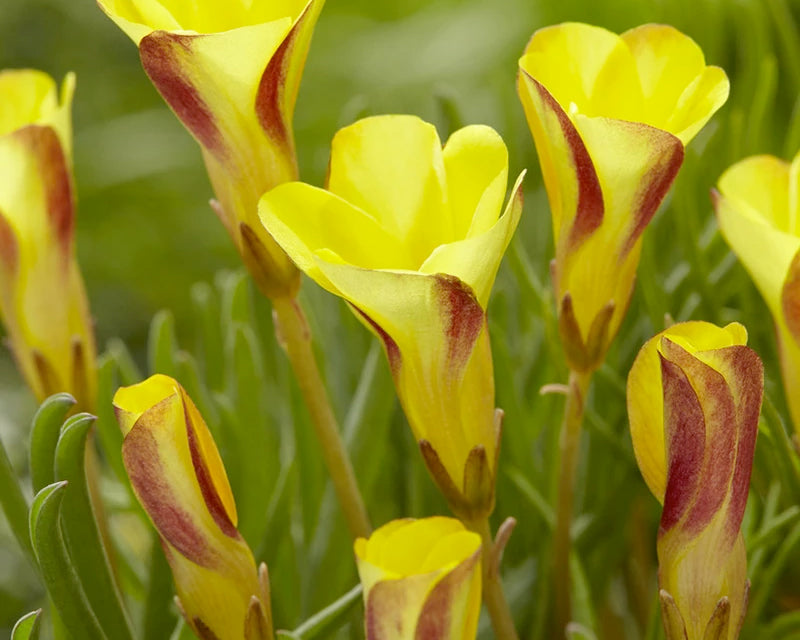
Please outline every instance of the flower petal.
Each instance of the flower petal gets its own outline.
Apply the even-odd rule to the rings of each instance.
[[[446,180],[441,143],[434,127],[414,116],[380,116],[361,120],[337,133],[332,143],[331,160],[327,187],[331,192],[348,201],[371,216],[410,253],[411,263],[418,267],[436,246],[455,239],[454,222],[445,206]]]

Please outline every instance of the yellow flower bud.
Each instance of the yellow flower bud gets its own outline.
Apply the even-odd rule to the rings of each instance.
[[[636,460],[649,487],[663,505],[657,544],[662,609],[668,640],[736,640],[747,607],[746,547],[740,530],[747,499],[763,389],[763,366],[755,352],[745,346],[747,336],[744,327],[734,323],[722,329],[706,322],[679,323],[649,340],[638,354],[628,378],[628,411]]]
[[[647,24],[618,35],[601,28],[577,23],[568,23],[537,30],[519,61],[518,89],[537,150],[552,212],[556,254],[551,268],[559,315],[559,327],[568,363],[575,371],[591,371],[599,367],[623,319],[631,297],[641,249],[641,238],[682,164],[685,146],[727,98],[729,85],[722,69],[706,66],[702,51],[691,39],[669,26]]]
[[[237,530],[237,515],[234,500],[223,464],[213,439],[199,412],[182,387],[173,379],[163,375],[156,375],[139,384],[119,389],[114,398],[115,413],[124,435],[123,461],[136,496],[158,532],[173,575],[182,612],[189,626],[204,640],[272,640],[269,588],[265,566],[258,572],[250,549]]]
[[[0,94],[4,96],[0,109],[0,319],[6,327],[12,352],[25,379],[39,401],[57,392],[67,391],[75,396],[81,408],[94,410],[96,380],[95,365],[96,349],[85,290],[75,257],[74,234],[75,201],[72,178],[71,137],[71,103],[75,82],[74,74],[67,75],[59,95],[55,82],[43,72],[29,70],[0,72]]]
[[[376,530],[369,539],[359,538],[355,543],[355,551],[365,604],[366,640],[475,640],[481,601],[481,540],[478,534],[467,531],[458,520],[442,517],[432,517],[419,520],[395,520]]]

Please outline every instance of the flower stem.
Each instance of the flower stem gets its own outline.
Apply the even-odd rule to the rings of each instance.
[[[570,559],[571,541],[570,532],[572,519],[576,466],[584,413],[584,404],[592,373],[584,372],[570,371],[566,405],[559,439],[560,457],[556,522],[553,547],[555,594],[555,608],[556,638],[565,638],[564,631],[571,618],[570,587]]]
[[[465,522],[467,528],[479,534],[482,540],[482,567],[483,573],[482,590],[483,600],[489,614],[496,640],[519,640],[514,624],[510,609],[505,596],[499,573],[499,554],[492,536],[488,516],[473,522]]]
[[[272,301],[277,324],[278,339],[286,351],[312,421],[321,451],[352,537],[368,537],[372,530],[363,500],[345,447],[311,348],[311,336],[304,312],[296,300],[287,298],[279,298]]]

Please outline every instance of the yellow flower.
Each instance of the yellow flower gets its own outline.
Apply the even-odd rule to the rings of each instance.
[[[355,543],[355,551],[365,605],[365,624],[367,640],[470,640],[476,636],[481,600],[481,540],[478,534],[467,531],[458,520],[442,517],[433,517],[419,520],[395,520],[376,530],[369,539],[359,538]]]
[[[748,158],[729,168],[719,180],[719,193],[713,193],[717,217],[722,234],[750,274],[765,300],[774,319],[778,341],[782,374],[787,400],[796,430],[800,432],[800,395],[797,391],[800,387],[800,198],[797,193],[800,176],[800,154],[790,164],[772,156],[757,156]]]
[[[573,22],[537,30],[519,62],[518,89],[537,149],[552,212],[556,254],[552,269],[559,316],[559,327],[569,366],[578,372],[597,369],[618,330],[630,300],[640,253],[642,234],[668,190],[682,163],[685,146],[727,98],[729,85],[723,70],[705,65],[702,51],[692,40],[669,26],[644,25],[618,35],[597,27]]]
[[[96,378],[94,336],[84,287],[75,257],[74,236],[75,199],[72,180],[71,103],[75,82],[73,73],[66,76],[60,95],[55,83],[47,74],[32,70],[0,72],[0,194],[0,319],[6,327],[12,352],[25,379],[39,401],[56,392],[66,391],[74,395],[83,409],[94,410]]]
[[[203,155],[218,202],[213,206],[233,239],[245,263],[262,291],[270,297],[295,296],[300,276],[285,254],[275,245],[258,222],[257,203],[260,196],[275,185],[298,178],[292,124],[293,109],[314,26],[325,0],[234,1],[210,0],[189,3],[185,0],[98,0],[102,9],[139,47],[143,67],[158,91],[202,147]]]
[[[264,226],[303,271],[323,287],[346,300],[362,322],[382,339],[400,399],[433,476],[456,512],[467,517],[488,513],[493,507],[498,432],[495,423],[493,372],[485,309],[500,261],[521,214],[521,177],[513,188],[511,200],[501,215],[507,184],[507,150],[498,134],[486,126],[468,126],[454,133],[443,148],[434,127],[412,116],[383,116],[364,119],[338,132],[333,141],[327,191],[296,182],[280,186],[261,198],[260,213]]]
[[[723,328],[704,322],[688,322],[675,325],[648,341],[637,356],[628,378],[628,411],[635,454],[641,471],[651,491],[663,506],[657,545],[662,611],[668,640],[733,640],[737,638],[747,605],[746,547],[740,530],[747,499],[763,389],[763,366],[755,352],[745,346],[747,336],[744,327],[735,323]]]
[[[189,626],[204,640],[272,640],[269,589],[265,566],[257,573],[252,552],[236,529],[237,515],[234,500],[223,464],[213,439],[199,412],[182,387],[173,379],[163,375],[156,375],[139,384],[119,389],[113,400],[116,415],[124,436],[123,461],[136,496],[157,530],[172,571],[182,612]]]

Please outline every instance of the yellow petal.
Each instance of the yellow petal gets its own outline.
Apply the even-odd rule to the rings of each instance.
[[[511,192],[511,198],[502,216],[489,228],[482,232],[470,233],[466,239],[437,247],[419,268],[419,272],[428,274],[445,273],[453,274],[473,289],[481,306],[486,308],[490,294],[501,259],[513,236],[522,213],[522,187],[523,173],[518,178]],[[505,175],[502,183],[505,187]]]
[[[327,187],[331,192],[358,207],[372,217],[409,252],[412,264],[417,268],[437,245],[454,240],[454,222],[444,204],[446,186],[445,171],[440,140],[433,126],[413,116],[381,116],[364,119],[339,131],[333,139],[331,154],[331,161]]]
[[[341,296],[355,308],[361,321],[383,340],[399,396],[416,439],[429,441],[441,459],[456,487],[463,489],[464,465],[472,447],[482,444],[493,466],[495,449],[494,414],[494,393],[491,358],[485,324],[485,314],[470,290],[457,279],[436,275],[369,270],[319,261],[319,267]]]
[[[443,153],[447,185],[447,197],[453,221],[453,239],[465,238],[485,233],[495,224],[505,197],[508,175],[508,152],[499,134],[489,127],[475,125],[462,128],[453,133],[444,146]]]
[[[725,72],[717,67],[706,67],[703,52],[692,39],[670,26],[649,24],[632,29],[620,36],[633,53],[644,96],[643,112],[647,114],[644,122],[673,133],[686,145],[710,118],[727,100],[729,85]]]
[[[566,23],[538,30],[531,39],[519,63],[521,69],[541,83],[570,116],[579,113],[590,117],[599,116],[631,121],[640,120],[637,114],[641,112],[642,95],[632,55],[619,36],[602,28],[579,23]]]
[[[722,233],[750,274],[775,317],[782,315],[781,293],[788,270],[800,246],[800,238],[788,231],[797,223],[789,217],[788,195],[789,191],[789,165],[770,156],[755,156],[736,164],[723,174],[719,182],[721,197],[716,199],[716,212]]]
[[[263,196],[259,204],[260,218],[273,237],[305,273],[323,287],[335,293],[336,289],[321,272],[317,266],[316,254],[324,250],[336,256],[338,261],[375,269],[385,268],[412,269],[413,263],[396,239],[371,216],[343,199],[327,191],[302,183],[289,183],[278,187]]]

